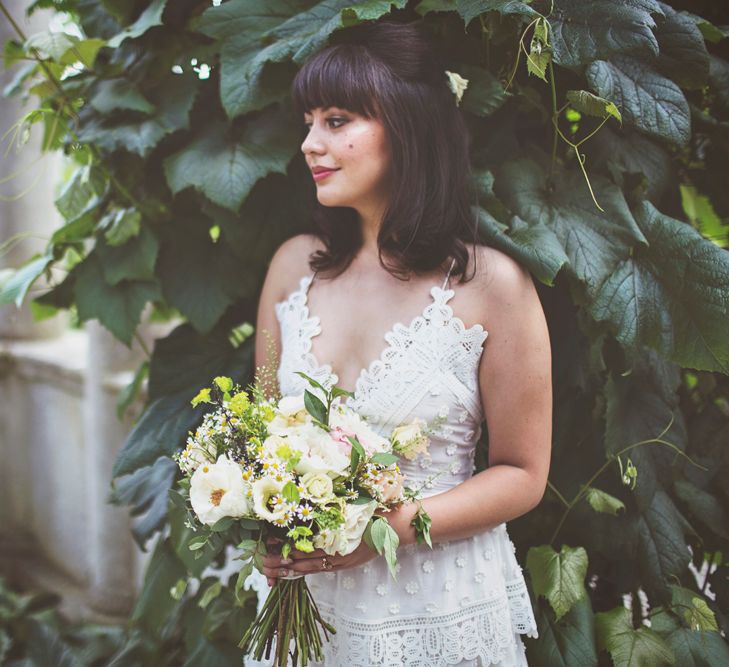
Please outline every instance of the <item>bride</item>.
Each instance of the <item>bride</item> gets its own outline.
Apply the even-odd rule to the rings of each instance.
[[[411,485],[424,485],[424,506],[432,520],[433,548],[417,543],[411,521],[418,507],[411,502],[386,515],[400,537],[398,580],[389,575],[385,561],[363,543],[349,556],[293,553],[287,561],[272,552],[266,557],[264,572],[271,586],[277,577],[304,574],[321,612],[338,631],[325,645],[326,666],[364,666],[527,665],[521,634],[537,635],[529,596],[504,523],[536,507],[545,490],[550,456],[552,402],[549,337],[541,305],[528,272],[508,256],[477,241],[470,191],[467,134],[449,78],[421,30],[414,24],[376,23],[343,30],[299,71],[293,86],[293,100],[308,131],[301,148],[316,187],[316,234],[300,234],[282,244],[273,257],[260,297],[256,344],[256,366],[267,362],[267,339],[273,338],[279,359],[278,380],[282,395],[302,393],[307,384],[295,371],[303,371],[330,387],[333,383],[355,394],[348,402],[382,433],[416,417],[435,425],[428,454],[400,466]],[[488,468],[473,475],[474,453],[484,419],[489,433]]]

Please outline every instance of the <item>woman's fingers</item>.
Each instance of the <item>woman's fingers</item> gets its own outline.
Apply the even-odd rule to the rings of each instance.
[[[329,556],[323,553],[323,555],[318,557],[311,557],[304,559],[295,559],[290,567],[297,573],[304,574],[331,571],[343,566],[344,562],[342,557],[337,557]]]
[[[294,560],[316,559],[316,558],[320,559],[328,555],[322,549],[316,549],[309,553],[303,552],[296,549],[292,549],[288,557]]]

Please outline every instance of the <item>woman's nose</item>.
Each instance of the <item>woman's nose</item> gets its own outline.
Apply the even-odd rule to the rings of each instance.
[[[309,153],[316,153],[321,154],[324,150],[322,138],[318,130],[313,125],[309,127],[306,137],[301,145],[301,150],[305,155]]]

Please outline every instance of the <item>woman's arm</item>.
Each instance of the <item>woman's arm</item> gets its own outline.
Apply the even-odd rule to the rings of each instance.
[[[529,273],[509,257],[495,250],[482,248],[479,263],[486,266],[488,278],[474,278],[480,282],[485,295],[483,320],[489,333],[479,367],[479,383],[489,436],[489,467],[456,487],[423,500],[424,507],[432,519],[431,536],[434,541],[447,541],[471,536],[526,513],[539,503],[546,487],[551,448],[552,409],[551,360],[549,336],[543,310]],[[415,541],[414,529],[408,524],[418,507],[411,503],[389,517],[403,544]]]

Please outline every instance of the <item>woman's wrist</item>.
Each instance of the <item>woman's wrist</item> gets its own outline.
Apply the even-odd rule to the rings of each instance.
[[[400,546],[404,546],[414,544],[417,540],[417,536],[415,528],[412,523],[418,511],[420,505],[419,501],[412,501],[403,504],[391,513],[388,519],[392,527],[398,535],[400,542]]]

